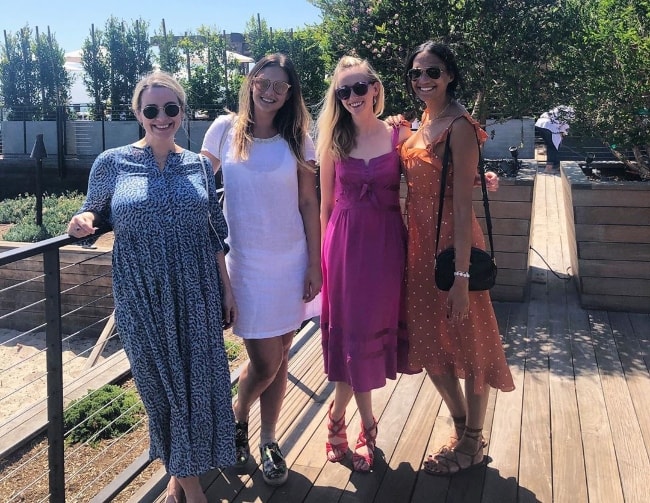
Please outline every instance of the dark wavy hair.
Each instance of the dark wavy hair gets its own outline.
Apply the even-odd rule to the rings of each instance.
[[[412,67],[414,59],[420,54],[424,52],[435,55],[442,60],[448,73],[452,74],[454,78],[448,85],[446,91],[451,98],[456,98],[456,92],[458,87],[462,87],[463,80],[457,64],[455,55],[449,46],[441,42],[429,40],[421,44],[414,49],[407,58],[405,62],[403,76],[408,94],[415,99],[417,98],[410,79],[408,76],[408,72]]]

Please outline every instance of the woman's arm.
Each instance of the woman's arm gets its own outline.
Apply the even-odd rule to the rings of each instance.
[[[321,193],[320,214],[320,219],[321,239],[324,239],[327,227],[334,205],[334,184],[335,178],[334,163],[330,154],[326,154],[322,156],[320,167],[320,189]]]
[[[467,120],[461,119],[455,123],[451,132],[451,146],[453,166],[453,203],[454,229],[455,270],[461,272],[468,272],[469,268],[472,239],[472,194],[479,157],[478,145],[474,128]],[[448,312],[452,320],[456,322],[467,316],[469,305],[469,278],[459,276],[455,276],[453,285],[449,292],[448,301]]]
[[[305,279],[303,297],[306,303],[313,300],[320,291],[322,286],[322,276],[320,258],[320,238],[319,209],[316,188],[316,177],[315,172],[299,166],[298,171],[299,199],[299,210],[301,214],[306,235],[308,252],[308,266],[307,275]],[[315,166],[312,160],[310,163]]]
[[[222,283],[222,299],[221,297],[223,320],[224,328],[228,328],[234,324],[238,314],[236,305],[229,276],[227,271],[224,252],[222,250],[216,254],[220,278]]]

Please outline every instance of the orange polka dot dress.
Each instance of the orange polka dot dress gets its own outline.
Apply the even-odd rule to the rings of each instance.
[[[506,360],[494,312],[488,291],[469,292],[470,305],[468,319],[454,326],[447,318],[447,293],[436,288],[434,277],[434,258],[436,254],[436,229],[438,217],[442,159],[435,152],[442,152],[451,126],[425,148],[417,148],[402,144],[400,151],[408,187],[406,206],[408,221],[408,243],[406,277],[406,320],[409,337],[409,365],[425,369],[431,375],[453,375],[459,378],[474,378],[474,393],[481,393],[486,385],[504,391],[510,391],[515,388]],[[452,246],[454,241],[453,230],[453,166],[450,160],[440,237],[439,250]],[[472,211],[472,246],[485,249],[483,234],[476,217]],[[481,143],[485,141],[487,135],[469,114],[465,112],[464,117],[472,124]]]

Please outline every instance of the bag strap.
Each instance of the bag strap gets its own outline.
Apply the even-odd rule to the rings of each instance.
[[[206,164],[204,160],[204,156],[198,153],[202,168],[202,173],[208,197],[208,202],[210,198],[210,189],[208,180],[207,169]],[[225,254],[226,249],[223,241],[219,235],[212,222],[209,206],[208,204],[208,220],[209,226],[217,238]]]
[[[449,162],[451,151],[450,147],[451,125],[446,139],[442,165],[440,198],[439,203],[435,254],[437,257],[440,231],[442,220],[445,191],[446,191],[446,180],[448,172]],[[477,136],[477,142],[479,150],[479,158],[478,169],[481,180],[481,185],[483,197],[483,203],[490,247],[490,256],[494,261],[494,251],[491,216],[490,214],[484,165],[482,150]]]

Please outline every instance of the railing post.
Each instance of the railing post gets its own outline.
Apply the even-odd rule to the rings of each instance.
[[[50,503],[65,503],[64,435],[63,410],[62,330],[61,319],[60,276],[60,257],[58,248],[45,251],[43,257],[45,301],[46,335],[48,426],[47,432],[48,440],[49,479]]]

